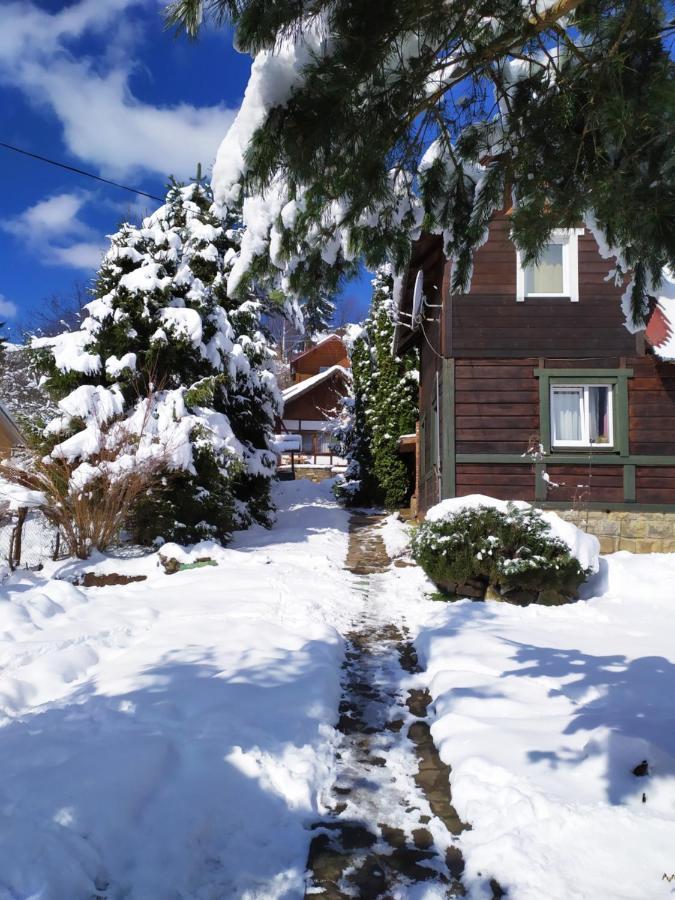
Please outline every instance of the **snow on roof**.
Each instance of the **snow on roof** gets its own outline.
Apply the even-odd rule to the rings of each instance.
[[[294,399],[315,387],[322,382],[329,379],[338,374],[348,379],[351,377],[349,371],[343,367],[338,365],[334,365],[319,373],[298,383],[293,385],[282,392],[284,403]]]
[[[646,330],[646,337],[653,348],[656,355],[665,361],[675,361],[675,276],[667,270],[664,273],[659,295],[653,312]]]
[[[310,347],[306,350],[300,353],[292,359],[292,363],[311,353],[324,344],[333,340],[337,340],[344,345],[344,342],[340,336],[336,334],[329,334],[322,338],[315,344]]]

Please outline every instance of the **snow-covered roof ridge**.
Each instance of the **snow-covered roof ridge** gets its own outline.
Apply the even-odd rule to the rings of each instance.
[[[285,403],[301,395],[336,374],[339,374],[348,379],[352,378],[349,370],[339,365],[334,365],[324,371],[293,385],[282,392],[282,396]]]
[[[338,340],[346,348],[344,340],[340,335],[333,333],[326,335],[310,347],[296,355],[291,361],[293,363],[305,356],[313,352],[324,344],[333,340]]]

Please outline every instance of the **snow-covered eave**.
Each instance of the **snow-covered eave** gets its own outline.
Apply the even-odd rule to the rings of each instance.
[[[419,269],[426,270],[437,263],[435,256],[439,249],[442,253],[442,240],[439,235],[425,232],[413,243],[410,260],[406,270],[395,281],[394,294],[396,319],[392,344],[392,355],[397,357],[401,355],[420,338],[420,331],[419,324],[410,322],[411,304],[406,302],[412,298],[412,285],[415,279],[411,279],[411,274]],[[410,305],[410,309],[405,308]]]
[[[286,389],[281,393],[285,404],[311,390],[323,382],[332,378],[333,376],[338,375],[346,380],[351,380],[351,374],[348,369],[338,365],[333,365],[325,371],[304,380]]]

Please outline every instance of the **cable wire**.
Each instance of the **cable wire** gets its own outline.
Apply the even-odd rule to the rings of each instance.
[[[12,145],[0,140],[0,147],[7,149],[12,151],[66,170],[98,181],[144,197],[158,201],[163,203],[165,199],[102,177],[92,173],[40,155]]]

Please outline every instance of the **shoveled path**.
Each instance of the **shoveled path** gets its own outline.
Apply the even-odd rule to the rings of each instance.
[[[338,727],[341,737],[337,751],[337,777],[330,797],[323,798],[331,813],[316,825],[309,852],[306,897],[320,896],[329,900],[349,897],[406,900],[415,884],[426,882],[429,897],[456,897],[465,894],[460,879],[464,861],[452,838],[466,828],[459,820],[450,800],[449,769],[440,759],[432,741],[426,715],[430,698],[427,692],[403,687],[419,669],[416,654],[403,621],[392,622],[380,573],[385,572],[390,563],[377,527],[382,517],[356,513],[351,518],[349,549],[346,566],[355,575],[355,589],[363,594],[363,612],[349,634],[342,686],[343,690]]]

